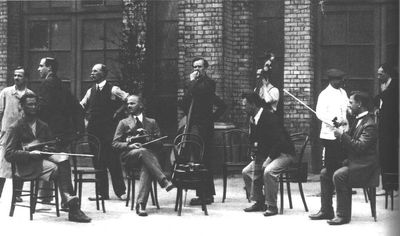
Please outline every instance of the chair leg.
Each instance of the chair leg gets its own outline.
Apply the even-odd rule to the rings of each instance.
[[[56,214],[58,218],[60,216],[59,207],[59,198],[58,183],[55,181],[53,181],[54,185],[54,194],[55,200]]]
[[[305,196],[303,190],[302,183],[300,182],[298,183],[299,189],[299,190],[303,203],[304,207],[306,212],[308,212],[308,208],[306,203]]]
[[[156,205],[155,202],[154,194],[153,189],[154,188],[150,187],[150,194],[152,202],[152,205],[155,206]]]
[[[132,185],[131,196],[131,212],[134,208],[135,196],[135,180],[133,177],[132,181]]]
[[[95,183],[95,187],[96,203],[96,209],[99,210],[100,210],[99,201],[99,189],[97,180]],[[81,184],[80,187],[79,191],[81,192]]]
[[[178,212],[178,216],[181,216],[182,208],[182,191],[183,193],[182,188],[180,188],[179,191],[179,205]]]
[[[36,207],[38,199],[39,183],[39,181],[38,180],[34,180],[33,182],[34,190],[34,202],[33,202],[34,204],[32,209],[33,211],[34,214],[36,210]]]
[[[385,209],[389,208],[388,207],[388,192],[389,191],[385,190]]]
[[[128,185],[127,193],[126,204],[125,204],[127,208],[129,205],[130,198],[131,184],[131,180],[129,176],[127,182],[127,187]]]
[[[36,189],[37,190],[35,181],[33,181],[35,180],[31,181],[30,192],[30,220],[33,220],[33,215],[35,211],[37,193]]]
[[[154,193],[155,202],[157,209],[161,209],[160,208],[158,200],[157,184],[157,181],[153,181]]]
[[[202,210],[203,210],[205,215],[208,215],[208,212],[207,207],[205,203],[204,194],[204,188],[202,188],[200,192],[201,192],[200,195],[201,202],[202,206]]]
[[[368,191],[367,191],[370,203],[371,210],[371,214],[374,219],[374,221],[377,221],[376,210],[376,188],[374,187],[370,188],[369,187]]]
[[[79,207],[81,207],[82,197],[82,188],[83,182],[79,182],[78,185],[78,193],[79,203]],[[97,186],[95,186],[95,191],[97,191]],[[96,194],[97,196],[97,193]]]
[[[283,214],[284,201],[283,196],[283,185],[284,187],[283,182],[282,175],[279,176],[280,192],[280,214]]]
[[[227,184],[227,172],[226,167],[223,167],[223,192],[222,203],[224,203],[226,198]]]
[[[290,209],[293,209],[292,201],[291,192],[290,183],[288,180],[286,183],[287,187],[287,191],[289,204]]]
[[[363,188],[364,198],[365,198],[365,202],[368,203],[367,190],[367,188]]]
[[[179,188],[177,188],[177,192],[175,204],[175,209],[173,210],[177,211],[178,210],[179,200]]]
[[[13,179],[12,182],[12,186],[13,190],[12,194],[11,205],[9,215],[11,217],[13,216],[15,209],[16,197],[17,193],[16,184],[16,180]],[[22,189],[21,190],[22,192]]]
[[[247,199],[249,203],[251,203],[250,196],[249,192],[247,190],[245,186],[244,188],[246,196],[246,200]]]
[[[393,207],[394,204],[394,199],[393,201],[394,196],[394,192],[393,188],[390,192],[391,202],[391,209],[393,212],[394,206]]]

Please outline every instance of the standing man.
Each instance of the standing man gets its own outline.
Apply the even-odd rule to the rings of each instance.
[[[21,118],[23,114],[19,107],[20,98],[27,93],[34,93],[26,87],[26,83],[28,76],[28,71],[27,73],[23,67],[17,67],[14,71],[14,85],[9,87],[4,88],[0,93],[0,117],[1,121],[0,136],[1,143],[0,158],[0,197],[1,197],[6,178],[11,178],[11,167],[10,163],[5,160],[4,155],[4,146],[3,148],[4,140],[4,135],[9,127],[17,120]],[[18,202],[22,201],[21,197],[17,197]]]
[[[101,169],[108,169],[110,173],[115,195],[123,201],[126,197],[125,195],[126,191],[120,160],[112,148],[113,137],[117,123],[115,119],[120,103],[126,101],[128,94],[116,86],[111,85],[106,79],[108,72],[107,66],[101,64],[94,65],[90,76],[95,84],[89,89],[80,103],[86,112],[88,121],[87,128],[87,132],[94,135],[99,138],[101,145],[101,151],[98,166]],[[109,200],[109,195],[108,174],[97,176],[100,180],[100,194],[104,200]],[[89,198],[89,200],[94,200],[97,198]]]
[[[375,99],[375,106],[377,110],[379,129],[379,156],[382,173],[382,185],[384,190],[387,191],[398,190],[397,188],[393,189],[387,189],[387,183],[396,181],[398,184],[398,176],[399,171],[398,168],[399,154],[398,150],[399,134],[398,132],[399,128],[399,90],[398,77],[388,64],[385,63],[380,65],[377,72],[380,85],[380,94]],[[385,175],[385,173],[392,173],[397,175],[392,177]]]
[[[278,214],[277,201],[277,196],[279,184],[278,180],[280,172],[293,162],[295,158],[295,150],[292,142],[289,137],[288,133],[280,122],[276,114],[274,114],[269,110],[263,108],[263,100],[255,93],[251,93],[242,95],[244,105],[246,112],[251,117],[250,130],[250,140],[253,149],[252,154],[253,161],[243,169],[242,173],[247,192],[250,193],[251,199],[255,201],[254,205],[244,209],[245,212],[265,211],[263,216],[270,216]]]
[[[194,58],[192,61],[193,71],[190,75],[190,79],[186,83],[184,96],[181,102],[180,106],[187,116],[191,106],[192,106],[192,111],[191,118],[188,122],[190,123],[189,130],[190,133],[198,134],[204,141],[204,154],[203,161],[209,172],[206,183],[207,182],[204,194],[204,200],[206,204],[211,204],[213,201],[213,195],[215,195],[215,190],[212,171],[212,161],[211,150],[213,142],[214,128],[214,122],[223,114],[226,109],[225,103],[215,94],[216,84],[206,73],[208,66],[208,62],[203,58]],[[199,198],[192,198],[189,205],[201,205],[201,202]],[[216,106],[216,110],[213,111],[214,106]],[[196,196],[200,196],[198,192]]]
[[[16,166],[16,174],[22,178],[39,178],[46,181],[55,180],[58,182],[61,197],[63,202],[69,209],[68,217],[69,221],[80,222],[89,222],[92,220],[80,210],[79,204],[79,200],[73,193],[72,188],[70,163],[68,159],[61,155],[55,155],[51,156],[41,154],[39,149],[30,151],[23,150],[23,145],[36,140],[46,141],[52,138],[51,131],[46,123],[38,119],[38,99],[36,95],[32,93],[27,93],[21,97],[20,102],[22,108],[24,112],[24,116],[11,125],[7,132],[5,140],[5,158],[10,162],[14,162]]]
[[[379,166],[376,150],[377,136],[377,129],[374,116],[367,111],[371,104],[371,100],[368,94],[364,92],[356,91],[350,95],[349,107],[351,114],[356,117],[349,131],[345,132],[343,127],[334,128],[334,136],[344,149],[345,160],[343,162],[341,167],[335,171],[332,178],[328,173],[325,167],[321,172],[321,209],[318,213],[308,216],[313,220],[328,219],[328,224],[333,225],[338,225],[350,223],[351,218],[351,187],[364,187],[366,184],[379,186],[379,179],[373,174],[378,170]],[[335,189],[337,195],[336,216],[333,220],[334,214],[332,204],[333,189]]]
[[[129,113],[128,117],[120,121],[116,130],[113,141],[113,147],[121,152],[120,156],[126,170],[131,170],[136,167],[141,167],[140,181],[138,194],[136,202],[136,213],[140,216],[147,216],[147,212],[145,210],[149,194],[152,187],[152,180],[155,179],[159,182],[160,186],[168,191],[170,191],[174,186],[166,177],[162,170],[157,157],[157,153],[160,153],[162,146],[160,141],[147,146],[142,146],[142,142],[139,141],[147,142],[160,136],[160,130],[155,120],[144,116],[143,111],[144,109],[142,99],[136,95],[130,95],[127,99],[127,108]],[[130,139],[140,135],[149,135],[150,139],[131,141]]]
[[[38,112],[39,118],[47,124],[55,138],[57,137],[60,141],[57,148],[62,151],[67,151],[68,147],[76,134],[82,133],[84,129],[83,111],[79,104],[78,100],[71,94],[70,90],[63,87],[61,79],[57,77],[58,63],[55,58],[45,57],[40,60],[38,71],[42,80],[43,80],[39,88],[38,94],[39,100],[39,110]],[[51,194],[44,190],[39,191],[39,196],[45,196]],[[45,188],[50,187],[45,184],[40,187]],[[44,201],[52,201],[48,199]]]
[[[61,139],[61,146],[65,148],[74,134],[78,133],[82,133],[84,129],[83,111],[76,98],[71,94],[70,90],[63,87],[61,79],[57,77],[58,63],[55,58],[47,57],[41,59],[38,69],[40,76],[43,81],[39,89],[38,95],[39,97],[39,115],[40,119],[47,123],[52,131],[53,135]]]

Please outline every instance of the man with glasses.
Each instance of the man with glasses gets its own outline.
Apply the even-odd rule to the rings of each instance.
[[[190,79],[186,82],[184,95],[180,105],[187,116],[192,105],[189,123],[190,123],[189,132],[192,133],[197,134],[204,140],[204,154],[203,161],[209,172],[207,179],[207,184],[204,193],[204,200],[206,204],[211,204],[213,201],[213,195],[215,195],[215,190],[212,172],[212,164],[211,149],[213,141],[214,129],[214,122],[223,114],[226,109],[225,103],[215,94],[216,84],[206,73],[209,64],[205,58],[195,58],[192,60],[193,72],[189,75]],[[201,203],[200,198],[192,198],[189,205],[200,205]],[[214,106],[217,108],[213,111]],[[197,193],[198,197],[201,193]]]

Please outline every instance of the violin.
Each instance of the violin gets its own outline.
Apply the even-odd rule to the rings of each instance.
[[[50,145],[54,147],[56,144],[60,142],[60,141],[57,137],[56,139],[48,141],[44,141],[44,142],[40,140],[36,139],[28,143],[26,143],[22,144],[22,149],[25,151],[41,150],[45,147]]]

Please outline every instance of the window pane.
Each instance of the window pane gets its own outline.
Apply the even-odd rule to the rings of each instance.
[[[62,49],[67,50],[71,49],[71,26],[70,22],[66,21],[61,21],[57,22],[52,22],[51,25],[51,49],[53,50],[57,50]]]
[[[51,7],[55,8],[62,7],[71,7],[71,6],[73,2],[73,1],[57,0],[51,0]]]
[[[81,75],[82,81],[91,81],[90,76],[91,71],[93,66],[96,64],[100,63],[104,63],[104,59],[103,52],[101,51],[93,51],[89,52],[83,52],[82,55],[82,73]]]
[[[167,0],[165,1],[161,1],[155,2],[157,5],[157,20],[176,20],[178,17],[178,1],[172,0]]]
[[[106,38],[105,36],[106,44],[106,48],[109,49],[119,49],[119,48],[121,44],[120,40],[121,38],[122,22],[119,18],[118,20],[109,20],[105,22],[106,30]]]
[[[255,12],[255,16],[258,17],[279,17],[283,16],[284,8],[284,1],[280,0],[271,1],[273,0],[271,0],[267,1],[263,0],[265,1],[254,1]]]
[[[325,74],[325,70],[333,68],[344,70],[343,71],[347,72],[346,51],[346,47],[342,46],[331,46],[327,47],[327,46],[323,48],[322,49],[322,73]]]
[[[346,39],[346,22],[347,18],[346,13],[331,12],[327,12],[323,17],[322,30],[322,36],[323,44],[341,43],[345,43]]]
[[[108,5],[113,5],[122,6],[122,0],[105,0],[105,5],[110,6]]]
[[[271,51],[278,55],[283,55],[284,44],[283,35],[283,19],[278,19],[274,18],[272,19],[267,19],[257,22],[255,26],[255,52],[257,57],[265,56],[267,51]]]
[[[374,41],[374,18],[373,11],[361,11],[359,12],[350,12],[349,17],[349,42],[352,43],[373,43]]]
[[[121,77],[121,73],[120,66],[121,66],[119,58],[119,53],[120,52],[112,50],[114,51],[107,51],[106,54],[105,63],[109,70],[109,72],[107,78],[111,80],[119,80]]]
[[[82,6],[100,6],[104,4],[104,0],[81,0],[82,4]]]
[[[348,73],[352,75],[359,76],[373,76],[375,68],[374,67],[374,50],[373,46],[354,46],[349,48],[348,52],[349,64],[349,69]]]
[[[49,49],[49,31],[48,22],[46,21],[32,21],[29,28],[30,32],[30,49],[45,49],[43,50]]]
[[[363,91],[367,92],[372,96],[374,93],[373,88],[374,90],[374,80],[362,79],[353,79],[349,78],[345,80],[345,84],[344,88],[348,94],[348,96],[350,92],[360,90],[358,91]]]
[[[157,71],[157,82],[156,86],[157,94],[172,94],[176,92],[177,90],[177,79],[178,77],[179,79],[177,67],[178,68],[176,60],[165,60],[160,62],[160,67]]]
[[[83,22],[82,32],[83,38],[83,49],[104,49],[104,25],[103,21],[95,20],[88,20]]]
[[[56,52],[54,56],[58,62],[59,67],[58,68],[58,73],[57,73],[60,79],[65,80],[71,80],[73,76],[74,71],[72,69],[72,62],[71,53],[69,52]]]
[[[33,1],[29,2],[29,8],[37,9],[40,8],[49,8],[50,2],[48,1]]]
[[[399,37],[399,20],[398,16],[399,12],[397,8],[397,12],[396,10],[388,10],[387,15],[387,22],[386,24],[387,28],[386,35],[386,39],[388,43],[397,43],[398,45]]]

